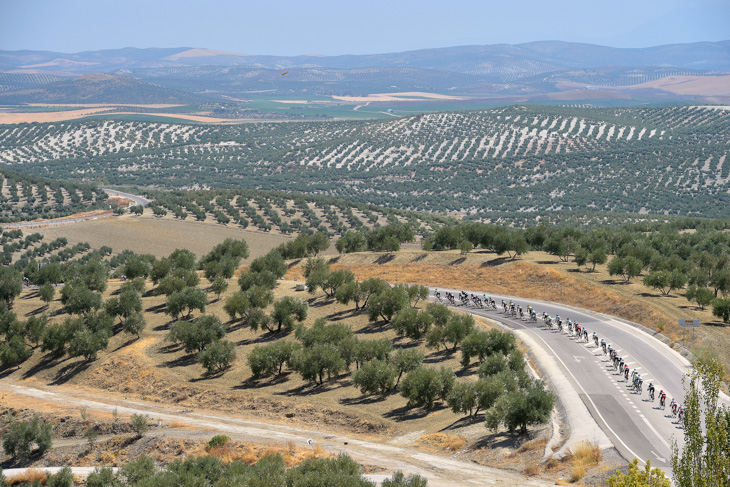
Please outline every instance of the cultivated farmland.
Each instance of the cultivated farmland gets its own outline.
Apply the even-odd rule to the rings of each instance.
[[[20,171],[33,172],[41,165],[57,178],[96,179],[104,177],[113,183],[182,188],[240,188],[295,191],[341,198],[356,202],[430,211],[455,211],[490,220],[505,218],[516,222],[568,212],[612,212],[717,216],[727,207],[730,164],[726,164],[730,112],[713,107],[675,107],[602,109],[518,106],[481,111],[436,113],[383,121],[264,123],[224,126],[111,121],[6,126],[0,129],[0,162]]]

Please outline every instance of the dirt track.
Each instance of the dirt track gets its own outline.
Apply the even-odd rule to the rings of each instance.
[[[222,432],[230,436],[256,442],[281,444],[291,441],[298,445],[305,445],[310,438],[323,447],[325,451],[334,453],[345,452],[360,462],[382,468],[390,475],[394,470],[401,470],[407,473],[417,473],[427,478],[431,487],[458,487],[466,485],[483,485],[499,483],[505,486],[547,486],[551,483],[497,469],[485,467],[454,458],[458,453],[450,457],[434,455],[413,448],[396,446],[353,438],[318,430],[314,431],[288,426],[248,420],[225,415],[202,411],[183,410],[148,403],[127,401],[107,396],[96,395],[97,400],[84,399],[84,392],[74,391],[61,386],[46,387],[42,389],[5,381],[0,384],[0,391],[16,397],[18,401],[43,402],[48,409],[86,408],[90,412],[110,413],[116,408],[120,415],[145,414],[156,421],[179,422],[209,431]]]

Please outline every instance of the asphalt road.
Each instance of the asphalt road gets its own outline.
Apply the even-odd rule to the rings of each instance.
[[[111,214],[94,215],[83,217],[69,217],[50,220],[43,220],[1,224],[0,227],[5,228],[31,228],[53,226],[63,225],[67,224],[113,217],[115,215]],[[146,206],[152,201],[140,196],[106,188],[101,189],[111,196],[117,196],[134,201],[136,205]]]
[[[682,378],[690,369],[689,362],[660,341],[640,330],[616,319],[563,305],[521,298],[493,295],[499,310],[487,310],[472,306],[455,306],[477,315],[487,317],[529,334],[540,347],[556,358],[561,372],[567,378],[598,424],[625,459],[651,460],[652,464],[669,472],[672,440],[676,439],[682,445],[683,434],[681,427],[669,411],[669,402],[675,397],[680,404],[684,397]],[[644,380],[644,392],[640,395],[630,390],[622,375],[615,371],[612,364],[602,350],[593,343],[592,336],[593,332],[617,349],[631,369],[637,369]],[[564,333],[547,329],[540,317],[544,311],[553,317],[559,315],[564,322],[569,318],[589,331],[589,343]],[[538,323],[516,319],[503,313],[501,306],[502,299],[508,302],[512,299],[524,309],[530,304],[537,311]],[[667,410],[659,409],[658,398],[660,389],[667,392]],[[648,397],[647,387],[651,381],[656,389],[656,400],[652,403]],[[446,290],[456,294],[455,290],[440,289],[444,305]],[[466,290],[480,296],[485,293]]]
[[[117,196],[128,199],[134,201],[137,205],[146,206],[152,201],[140,196],[131,194],[112,189],[106,188],[102,188],[102,190],[111,196]]]

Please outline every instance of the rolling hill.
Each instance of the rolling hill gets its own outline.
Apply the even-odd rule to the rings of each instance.
[[[119,103],[142,104],[186,104],[201,103],[207,101],[205,97],[144,82],[130,77],[99,73],[93,73],[74,78],[54,80],[33,86],[27,86],[17,89],[0,92],[0,104],[48,103],[67,104]]]
[[[730,165],[727,161],[730,111],[715,107],[670,107],[597,109],[570,107],[516,106],[481,111],[435,113],[380,121],[346,122],[257,123],[232,126],[109,121],[7,126],[0,129],[0,163],[31,174],[41,168],[51,177],[96,180],[107,178],[111,183],[167,188],[220,188],[294,191],[398,208],[467,214],[488,220],[533,221],[539,217],[558,218],[573,214],[645,213],[675,215],[724,216],[730,203]]]

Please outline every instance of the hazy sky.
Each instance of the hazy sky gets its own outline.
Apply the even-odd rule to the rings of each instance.
[[[0,50],[32,49],[71,52],[128,47],[199,47],[253,54],[291,55],[308,53],[325,55],[394,52],[414,49],[474,44],[517,43],[539,40],[559,40],[595,43],[621,47],[640,47],[671,43],[730,39],[730,0],[366,0],[115,0],[0,0]]]

